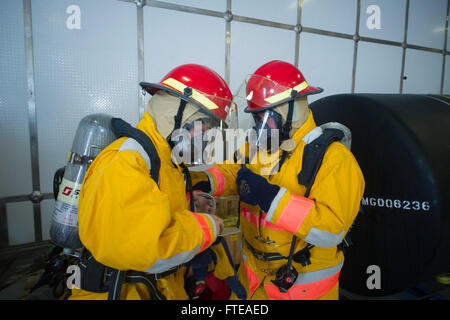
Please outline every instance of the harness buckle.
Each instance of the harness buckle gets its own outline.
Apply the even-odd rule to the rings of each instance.
[[[265,273],[271,276],[276,275],[277,271],[276,269],[261,269],[261,272]]]
[[[310,257],[311,257],[310,248],[311,247],[307,246],[306,247],[299,251],[293,255],[293,260],[298,263],[299,263],[304,267],[305,267],[311,264]]]
[[[271,244],[276,243],[276,242],[272,240],[267,236],[267,238],[263,238],[262,236],[255,236],[254,238],[266,244]]]
[[[248,241],[245,240],[246,245],[247,247],[254,256],[259,260],[264,261],[268,261],[268,257],[267,253],[259,251],[258,251],[251,246],[248,242]]]
[[[153,275],[155,280],[159,280],[173,273],[176,273],[178,271],[179,267],[178,266],[171,268],[168,270],[160,273],[150,274]]]

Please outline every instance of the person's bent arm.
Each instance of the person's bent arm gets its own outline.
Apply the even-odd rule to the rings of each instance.
[[[105,265],[121,270],[128,270],[147,271],[151,273],[159,273],[186,262],[210,246],[215,240],[219,232],[217,223],[211,215],[191,212],[187,209],[172,212],[168,195],[161,191],[155,182],[151,178],[144,160],[134,151],[124,151],[111,155],[115,158],[102,167],[100,163],[96,165],[96,169],[85,177],[80,197],[79,216],[79,228],[80,238],[83,244],[93,255],[96,260]],[[187,199],[180,198],[180,202]]]

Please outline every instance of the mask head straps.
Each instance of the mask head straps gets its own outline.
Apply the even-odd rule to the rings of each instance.
[[[291,129],[292,125],[292,119],[294,107],[295,97],[296,97],[298,93],[296,90],[292,90],[291,93],[291,98],[293,98],[289,101],[288,108],[288,112],[286,122],[284,126],[283,127],[282,137],[282,141],[289,139],[289,133]],[[281,169],[281,167],[285,160],[287,155],[287,151],[283,150],[279,165],[279,169]]]
[[[291,129],[293,113],[294,109],[295,96],[296,97],[298,93],[296,90],[292,90],[291,93],[291,98],[292,98],[289,102],[288,107],[288,111],[287,115],[286,122],[283,127],[282,139],[283,141],[289,139],[289,133]]]
[[[180,99],[180,103],[177,114],[174,118],[175,122],[173,131],[174,131],[181,128],[181,123],[184,110],[187,103],[187,101],[183,99]],[[184,90],[184,96],[188,97],[192,95],[192,88],[188,87],[187,86]]]
[[[173,149],[174,145],[173,141],[171,139],[172,133],[176,130],[181,128],[181,124],[183,115],[187,102],[187,101],[181,98],[180,99],[180,104],[178,108],[177,114],[174,117],[174,127],[171,134],[167,137],[168,142],[171,148]],[[192,95],[192,88],[188,87],[187,86],[184,90],[184,96],[188,97]]]

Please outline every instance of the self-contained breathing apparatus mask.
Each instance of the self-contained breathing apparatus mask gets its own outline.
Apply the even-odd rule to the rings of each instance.
[[[194,120],[191,120],[179,129],[174,130],[168,138],[172,147],[172,153],[175,157],[178,163],[183,163],[189,166],[193,166],[202,164],[211,160],[213,156],[214,148],[214,138],[210,140],[206,138],[205,134],[208,130],[212,130],[220,128],[220,122],[214,119],[205,117],[200,110],[193,115]]]

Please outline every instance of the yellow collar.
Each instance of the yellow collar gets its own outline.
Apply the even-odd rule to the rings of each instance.
[[[301,143],[302,140],[309,132],[317,127],[314,120],[313,115],[311,110],[309,110],[309,114],[307,119],[303,125],[294,133],[291,139],[292,139],[296,142],[297,146]]]
[[[159,156],[162,161],[171,161],[171,148],[167,142],[156,129],[154,121],[149,114],[145,112],[142,120],[137,124],[136,128],[142,131],[151,139],[154,144]]]

